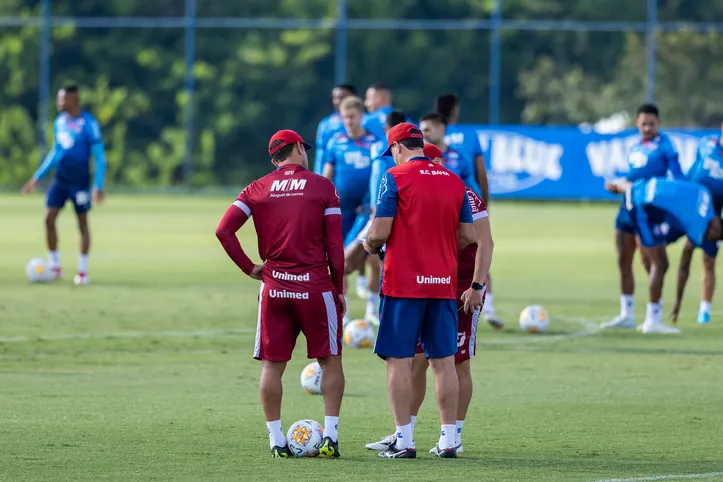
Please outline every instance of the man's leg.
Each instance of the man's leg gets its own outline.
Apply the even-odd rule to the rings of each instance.
[[[504,327],[503,321],[496,315],[496,311],[494,305],[494,297],[492,293],[492,288],[491,275],[488,274],[487,280],[485,281],[486,289],[485,301],[482,310],[484,320],[497,331]]]
[[[602,328],[635,328],[634,313],[634,285],[633,262],[635,252],[637,246],[634,234],[616,229],[615,234],[615,241],[617,256],[617,261],[620,278],[620,291],[621,289],[620,304],[621,309],[619,316],[608,322],[601,323]]]
[[[379,257],[375,255],[371,255],[367,257],[366,262],[369,268],[369,273],[367,285],[366,310],[365,317],[365,321],[374,325],[379,326],[379,286],[382,266]]]
[[[459,388],[455,364],[455,357],[458,347],[458,329],[457,302],[453,300],[428,300],[421,336],[421,342],[430,363],[435,379],[435,388],[441,423],[441,435],[438,443],[439,457],[456,457],[455,441],[456,429],[456,420],[459,397]]]
[[[462,452],[461,434],[466,416],[473,394],[473,383],[471,375],[470,360],[468,359],[464,361],[456,364],[456,369],[459,388],[459,398],[456,422],[456,431],[455,446],[458,452]]]
[[[703,257],[702,291],[699,313],[696,321],[701,324],[705,324],[710,323],[711,318],[710,314],[711,308],[712,297],[715,289],[716,281],[715,263],[716,257],[704,252]]]
[[[60,278],[62,273],[58,251],[58,238],[56,226],[57,219],[60,209],[55,207],[49,207],[46,209],[45,220],[46,242],[48,250],[48,256],[51,270],[52,270],[54,278]]]
[[[260,397],[264,413],[272,451],[278,448],[282,449],[287,446],[286,438],[281,423],[281,407],[283,391],[282,382],[282,377],[286,367],[286,362],[278,362],[266,360],[262,360],[262,367],[260,383]]]
[[[641,254],[650,260],[649,287],[649,300],[646,311],[646,318],[640,330],[644,333],[667,333],[671,334],[680,333],[680,329],[673,327],[669,327],[663,324],[662,317],[662,311],[660,305],[665,275],[669,267],[669,263],[665,245],[652,247],[641,247]]]
[[[344,290],[345,299],[347,306],[347,311],[344,315],[343,320],[343,325],[346,326],[351,321],[348,292],[349,288],[348,284],[348,276],[358,270],[360,265],[363,265],[366,253],[363,247],[363,244],[359,242],[353,242],[345,248],[345,267]]]
[[[396,442],[387,449],[379,453],[380,458],[416,458],[411,421],[412,397],[412,363],[423,320],[427,300],[386,297],[382,297],[380,309],[382,313],[374,350],[375,354],[386,360],[388,377],[388,391],[392,412],[396,427]]]
[[[321,389],[324,402],[325,419],[324,424],[324,437],[331,439],[328,441],[325,440],[320,452],[324,455],[335,457],[339,457],[338,444],[338,427],[340,411],[345,385],[345,380],[342,363],[341,355],[335,355],[317,359],[322,369],[322,374]]]
[[[74,282],[77,284],[83,284],[87,283],[88,259],[91,239],[88,221],[88,212],[84,212],[77,215],[79,234],[80,232],[80,252],[78,264],[78,272]]]

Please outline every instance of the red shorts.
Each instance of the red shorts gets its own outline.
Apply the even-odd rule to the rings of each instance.
[[[465,313],[463,309],[463,303],[460,299],[462,293],[459,293],[457,298],[458,318],[458,348],[455,357],[455,364],[459,364],[474,357],[476,350],[476,342],[477,330],[481,309],[477,309],[471,314]],[[417,343],[416,353],[424,353],[421,343]]]
[[[259,306],[254,356],[258,360],[281,361],[290,361],[299,333],[303,333],[306,337],[308,358],[321,358],[341,353],[343,330],[337,296],[332,292],[298,292],[265,286],[262,282],[259,298]]]

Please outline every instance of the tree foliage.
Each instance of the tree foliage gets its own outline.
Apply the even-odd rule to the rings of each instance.
[[[269,169],[266,140],[278,128],[293,128],[312,140],[317,122],[331,110],[329,94],[334,81],[335,31],[331,29],[298,30],[207,28],[196,29],[193,152],[190,185],[237,184]],[[131,185],[171,185],[183,182],[186,138],[184,114],[189,98],[184,88],[184,28],[81,28],[71,24],[51,29],[51,84],[53,92],[67,81],[81,84],[83,102],[101,123],[107,148],[111,183]],[[621,110],[633,110],[646,96],[646,57],[644,33],[525,31],[502,31],[501,122],[562,125],[593,121]],[[389,30],[349,30],[347,42],[347,75],[362,93],[365,86],[379,80],[393,86],[396,104],[414,118],[431,109],[433,96],[443,92],[457,92],[463,100],[462,122],[487,122],[489,81],[490,33],[482,30]],[[38,147],[38,87],[40,71],[40,27],[0,27],[0,185],[17,186],[30,176],[44,154]],[[657,97],[667,125],[714,126],[723,118],[723,70],[718,68],[723,42],[719,33],[657,33]],[[580,0],[503,0],[503,17],[520,20],[541,19],[645,22],[645,2]],[[349,2],[349,19],[483,19],[489,17],[493,0],[366,0]],[[309,18],[336,19],[336,1],[329,0],[206,0],[198,2],[198,17]],[[56,17],[183,17],[183,0],[53,0],[51,13]],[[692,0],[672,0],[660,3],[660,20],[715,21],[723,20],[723,5]],[[39,0],[3,0],[0,15],[30,17],[40,14]],[[52,97],[50,103],[51,122],[54,110]]]

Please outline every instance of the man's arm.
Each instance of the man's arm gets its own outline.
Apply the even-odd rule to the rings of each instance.
[[[326,178],[333,182],[335,174],[335,161],[332,149],[331,149],[334,139],[331,139],[327,145],[322,157],[322,162],[323,166],[322,171],[322,175]]]
[[[671,144],[668,149],[670,149],[666,156],[668,170],[673,179],[685,179],[685,176],[682,171],[679,160],[679,154]]]
[[[379,197],[379,191],[382,175],[383,175],[382,168],[384,161],[376,159],[372,163],[371,168],[371,172],[369,184],[369,190],[371,206],[371,212],[373,217],[376,210],[376,202]]]
[[[488,179],[484,157],[482,153],[480,153],[475,156],[475,164],[477,175],[477,180],[478,186],[481,192],[481,195],[485,205],[489,205],[489,192]]]
[[[485,295],[485,289],[481,287],[487,280],[491,264],[494,245],[491,233],[491,227],[486,210],[472,215],[475,217],[474,224],[477,237],[477,246],[473,279],[473,285],[464,292],[461,299],[464,303],[464,309],[466,313],[471,313],[483,306]]]
[[[324,224],[325,230],[325,245],[328,262],[333,284],[337,294],[343,294],[344,262],[344,251],[342,233],[342,225],[341,210],[337,199],[336,206],[327,207],[324,212],[325,220]]]
[[[670,317],[673,323],[677,322],[678,317],[681,306],[685,288],[689,277],[690,270],[690,266],[695,247],[689,240],[687,240],[683,250],[677,276],[676,300],[672,311]]]
[[[216,230],[216,235],[228,255],[243,272],[254,279],[260,279],[262,265],[255,265],[244,251],[235,233],[245,224],[251,215],[251,208],[243,201],[243,193],[227,210],[220,222]]]
[[[371,254],[378,254],[379,250],[387,241],[391,233],[394,220],[396,214],[398,199],[398,190],[394,178],[389,172],[385,172],[381,179],[375,216],[364,243],[364,247],[367,252]]]
[[[55,125],[52,133],[54,133],[53,146],[44,159],[40,167],[36,171],[28,182],[23,186],[22,191],[23,193],[27,193],[33,190],[37,186],[38,182],[44,178],[59,162],[62,158],[65,151],[62,146],[58,144],[57,139]]]
[[[623,194],[632,187],[632,183],[629,179],[622,178],[621,179],[607,180],[604,185],[606,190],[612,193],[617,194]]]
[[[318,125],[317,129],[315,147],[316,149],[314,161],[314,173],[321,175],[323,171],[324,165],[324,154],[326,146],[325,147],[324,138],[326,123],[326,118],[323,118]]]

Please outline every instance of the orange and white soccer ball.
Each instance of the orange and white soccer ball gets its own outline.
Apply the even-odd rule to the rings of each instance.
[[[322,371],[319,363],[315,361],[307,365],[302,371],[300,379],[301,385],[306,392],[310,394],[321,395],[321,385]]]
[[[343,339],[346,346],[357,348],[369,348],[374,344],[375,338],[375,333],[373,327],[368,323],[361,319],[352,321],[344,327]]]
[[[525,308],[521,313],[519,319],[519,323],[522,330],[532,333],[541,333],[545,331],[549,324],[549,317],[547,311],[542,306],[536,305],[532,305]]]
[[[312,420],[307,419],[298,421],[291,425],[287,433],[287,444],[292,454],[296,457],[316,457],[319,453],[323,438],[323,429],[319,423]]]

